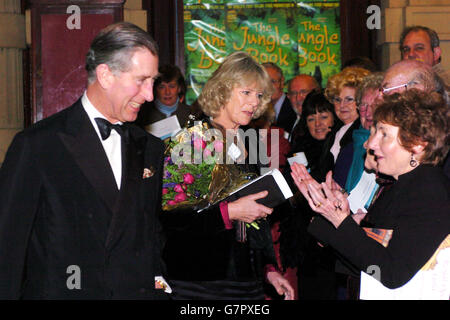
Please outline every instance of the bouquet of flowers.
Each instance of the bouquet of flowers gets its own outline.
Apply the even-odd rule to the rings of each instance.
[[[194,125],[184,129],[166,142],[167,147],[165,152],[164,165],[162,199],[163,210],[168,211],[176,208],[189,207],[200,209],[217,202],[224,198],[233,190],[254,177],[241,173],[236,166],[224,164],[224,139],[219,130],[209,127],[208,123],[197,121]]]

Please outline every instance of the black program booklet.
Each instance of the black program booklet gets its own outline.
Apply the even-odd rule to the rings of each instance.
[[[258,199],[257,202],[266,206],[272,208],[282,203],[293,196],[293,194],[286,180],[282,174],[278,169],[272,169],[263,175],[256,178],[241,186],[234,191],[230,193],[227,197],[223,198],[215,203],[196,211],[199,212],[217,205],[223,201],[232,202],[242,197],[252,194],[258,193],[267,190],[269,194],[264,198]]]
[[[257,202],[271,208],[273,208],[293,196],[293,194],[288,184],[282,174],[278,169],[272,169],[265,174],[245,184],[234,191],[227,197],[224,200],[231,202],[245,196],[267,190],[269,194],[264,198],[258,199]]]

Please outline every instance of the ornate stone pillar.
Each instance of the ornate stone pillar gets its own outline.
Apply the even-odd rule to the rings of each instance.
[[[23,72],[22,51],[26,47],[25,30],[25,17],[21,12],[21,0],[4,0],[0,2],[0,164],[2,163],[7,149],[12,139],[17,132],[23,129],[24,118],[23,113]]]

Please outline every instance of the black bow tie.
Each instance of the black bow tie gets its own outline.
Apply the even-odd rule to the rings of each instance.
[[[103,140],[106,140],[110,135],[112,129],[116,130],[117,131],[119,135],[121,135],[125,142],[126,144],[128,141],[129,136],[128,132],[128,128],[124,125],[115,124],[111,124],[110,122],[105,119],[101,118],[95,118],[95,120],[98,126],[100,134]]]

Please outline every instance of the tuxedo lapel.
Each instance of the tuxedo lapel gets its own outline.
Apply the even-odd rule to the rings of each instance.
[[[67,149],[71,154],[85,176],[110,210],[114,209],[118,194],[118,190],[111,167],[108,160],[101,143],[80,101],[80,99],[74,106],[72,112],[67,116],[66,131],[58,134],[60,138]]]

